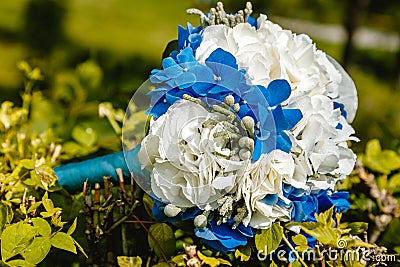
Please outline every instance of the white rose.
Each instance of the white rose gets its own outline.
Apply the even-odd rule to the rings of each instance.
[[[161,200],[179,207],[191,207],[195,206],[205,209],[216,208],[215,201],[234,189],[249,162],[245,161],[233,161],[226,158],[230,151],[223,147],[224,141],[222,137],[214,138],[214,133],[222,130],[223,126],[219,123],[215,126],[203,127],[203,123],[210,119],[220,121],[224,118],[218,113],[210,112],[203,107],[190,101],[180,100],[173,104],[166,113],[161,116],[151,125],[149,134],[144,138],[139,155],[139,159],[143,167],[149,169],[151,173],[151,184],[153,193]]]

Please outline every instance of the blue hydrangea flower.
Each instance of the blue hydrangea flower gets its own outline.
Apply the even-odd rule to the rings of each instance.
[[[196,50],[199,46],[202,40],[202,38],[201,34],[202,28],[201,26],[197,27],[193,27],[190,23],[187,23],[187,27],[186,29],[179,25],[178,28],[178,49],[179,51],[185,48],[186,47],[190,47],[194,50]]]
[[[152,209],[152,213],[156,221],[166,221],[171,223],[181,221],[183,221],[195,218],[198,215],[202,213],[202,212],[199,208],[195,207],[184,210],[186,211],[179,212],[177,216],[173,217],[169,217],[165,215],[164,210],[164,209],[167,204],[164,203],[155,198],[152,198],[154,204]]]
[[[285,185],[284,196],[293,202],[292,220],[298,222],[316,222],[314,215],[325,211],[334,206],[334,211],[341,213],[346,211],[350,208],[350,204],[348,201],[349,197],[349,193],[345,191],[333,192],[330,190],[320,190],[317,194],[312,194],[301,193],[302,189],[297,189],[289,185]]]
[[[211,220],[205,228],[195,228],[195,235],[203,240],[204,244],[209,248],[216,251],[220,251],[225,253],[233,251],[239,246],[247,244],[247,237],[253,237],[254,233],[251,227],[246,227],[240,223],[236,229],[232,229],[233,218],[226,223],[217,226],[216,220]],[[181,221],[189,220],[194,218],[203,212],[199,208],[195,207],[187,209],[179,213],[174,217],[169,217],[164,214],[164,209],[166,204],[154,198],[153,197],[154,205],[151,212],[157,221],[166,221],[171,223]]]
[[[249,237],[255,236],[251,227],[246,227],[240,223],[236,229],[232,229],[233,219],[227,222],[219,225],[217,224],[216,220],[211,220],[206,228],[195,228],[195,235],[200,238],[201,238],[206,247],[212,250],[221,252],[226,253],[234,251],[237,247],[246,245]]]

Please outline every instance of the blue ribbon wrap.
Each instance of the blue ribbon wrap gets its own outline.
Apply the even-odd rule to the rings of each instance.
[[[115,153],[98,157],[80,162],[67,164],[63,166],[55,167],[55,173],[58,178],[58,181],[61,186],[71,193],[75,193],[82,190],[83,184],[87,179],[90,184],[99,183],[103,184],[103,176],[111,176],[116,181],[118,181],[116,170],[116,168],[121,168],[124,176],[127,177],[131,177],[131,172],[135,178],[147,179],[151,176],[148,171],[144,169],[141,169],[141,165],[138,159],[138,152],[140,149],[140,144],[134,148],[135,149]]]

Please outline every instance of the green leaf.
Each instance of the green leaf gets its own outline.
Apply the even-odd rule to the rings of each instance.
[[[44,237],[47,237],[51,235],[51,227],[47,221],[42,218],[32,218],[32,222],[35,227],[37,227],[38,233]]]
[[[324,212],[319,214],[315,214],[315,219],[316,217],[317,223],[318,223],[322,225],[326,225],[326,226],[331,228],[335,225],[335,221],[333,219],[333,214],[334,206],[332,206],[332,207]]]
[[[179,254],[181,255],[178,255],[172,258],[172,260],[177,266],[181,267],[185,267],[187,266],[186,263],[186,258],[187,256],[183,254]]]
[[[311,230],[304,227],[300,224],[299,226],[301,227],[304,232],[316,238],[317,240],[326,245],[329,245],[333,247],[337,247],[338,233],[332,228],[327,226],[321,225]]]
[[[75,140],[80,144],[84,146],[90,147],[94,145],[96,143],[97,139],[97,133],[90,127],[86,127],[83,125],[78,125],[74,127],[71,134],[74,140]]]
[[[159,262],[161,263],[156,263],[158,264],[151,266],[154,267],[171,267],[171,265],[167,263],[163,262]]]
[[[8,208],[6,204],[2,203],[0,203],[0,237],[4,227],[7,222],[8,212]]]
[[[172,230],[167,224],[163,223],[157,223],[152,225],[149,229],[148,242],[150,247],[155,251],[156,255],[162,258],[162,254],[157,245],[158,244],[161,248],[164,253],[168,258],[172,256],[174,254],[175,250],[175,239],[174,234]],[[152,237],[150,235],[151,233]]]
[[[138,256],[133,257],[123,256],[118,256],[117,258],[117,262],[119,267],[141,267],[142,265],[142,259]]]
[[[53,202],[48,197],[48,192],[46,191],[43,196],[42,198],[42,202],[46,210],[47,211],[51,211],[54,207]]]
[[[340,241],[345,241],[347,245],[346,247],[351,248],[365,247],[366,248],[373,248],[376,246],[371,244],[370,244],[357,239],[352,238],[349,236],[344,236],[346,237],[341,237],[338,241],[337,240],[338,246]]]
[[[50,250],[51,246],[50,238],[48,237],[35,237],[33,241],[21,254],[25,259],[27,261],[28,261],[33,264],[37,264],[39,263],[46,257]]]
[[[269,266],[270,267],[278,267],[278,265],[272,260]]]
[[[83,253],[86,258],[88,258],[88,257],[81,245],[73,238],[71,237],[73,240],[75,245],[78,247],[79,251],[81,251],[82,255]]]
[[[30,213],[37,209],[42,203],[40,200],[39,202],[35,202],[32,206],[31,205],[27,211],[27,213]]]
[[[21,221],[11,225],[5,228],[2,234],[1,239],[1,251],[2,261],[6,261],[11,258],[18,254],[25,249],[29,245],[31,241],[35,236],[37,232],[36,228],[28,224],[24,223]]]
[[[71,236],[65,233],[61,232],[57,232],[51,239],[51,245],[57,248],[72,252],[75,254],[77,253],[75,245],[74,240]]]
[[[239,246],[235,251],[235,258],[240,260],[241,261],[248,261],[250,259],[251,255],[251,247],[249,246]]]
[[[255,235],[255,242],[257,250],[262,252],[264,255],[268,255],[272,252],[277,249],[282,239],[283,235],[283,227],[277,222],[272,224],[271,228],[261,230],[261,233]]]
[[[144,207],[148,215],[152,217],[153,216],[152,211],[153,205],[154,207],[154,202],[148,194],[143,194],[143,201]]]
[[[371,170],[385,174],[389,174],[391,172],[400,168],[400,157],[395,151],[389,150],[382,150],[378,139],[373,139],[368,142],[366,148],[366,153],[364,158],[363,156],[363,161],[364,165],[371,169]]]
[[[301,234],[297,234],[296,236],[292,237],[292,241],[297,245],[296,248],[296,250],[301,252],[308,249],[308,244],[307,240],[305,236]]]
[[[368,228],[368,223],[364,222],[354,222],[350,223],[347,222],[340,224],[340,228],[343,229],[351,229],[350,234],[354,235],[358,235],[364,233]]]
[[[390,193],[391,192],[392,194],[399,193],[400,191],[400,173],[398,173],[391,176],[387,187]]]
[[[211,267],[215,267],[223,264],[225,265],[232,266],[232,265],[229,261],[219,258],[212,257],[208,257],[203,254],[199,251],[198,250],[197,254],[200,260],[204,261],[203,262]]]
[[[68,235],[72,235],[74,232],[76,228],[77,224],[77,218],[75,218],[73,223],[70,227],[67,232]]]
[[[26,267],[35,267],[36,265],[29,262],[25,260],[19,259],[15,260],[14,260],[6,262],[8,266],[17,267],[23,266]]]

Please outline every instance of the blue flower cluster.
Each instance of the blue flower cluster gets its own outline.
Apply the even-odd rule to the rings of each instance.
[[[255,130],[257,134],[255,138],[255,149],[252,157],[256,161],[262,154],[267,153],[275,149],[279,149],[286,152],[290,151],[292,145],[290,139],[284,131],[289,130],[303,117],[299,109],[293,109],[283,108],[281,104],[290,97],[291,89],[289,83],[285,80],[274,80],[266,87],[259,85],[252,85],[247,83],[244,70],[239,70],[235,57],[227,51],[219,48],[212,52],[203,65],[195,59],[194,52],[191,47],[186,47],[173,57],[165,58],[162,62],[163,70],[153,70],[150,77],[150,81],[157,85],[156,89],[150,92],[152,105],[148,112],[156,118],[165,113],[172,104],[181,99],[186,95],[201,99],[210,105],[221,103],[227,95],[232,95],[240,107],[237,114],[240,119],[246,116],[252,117],[258,126]]]

